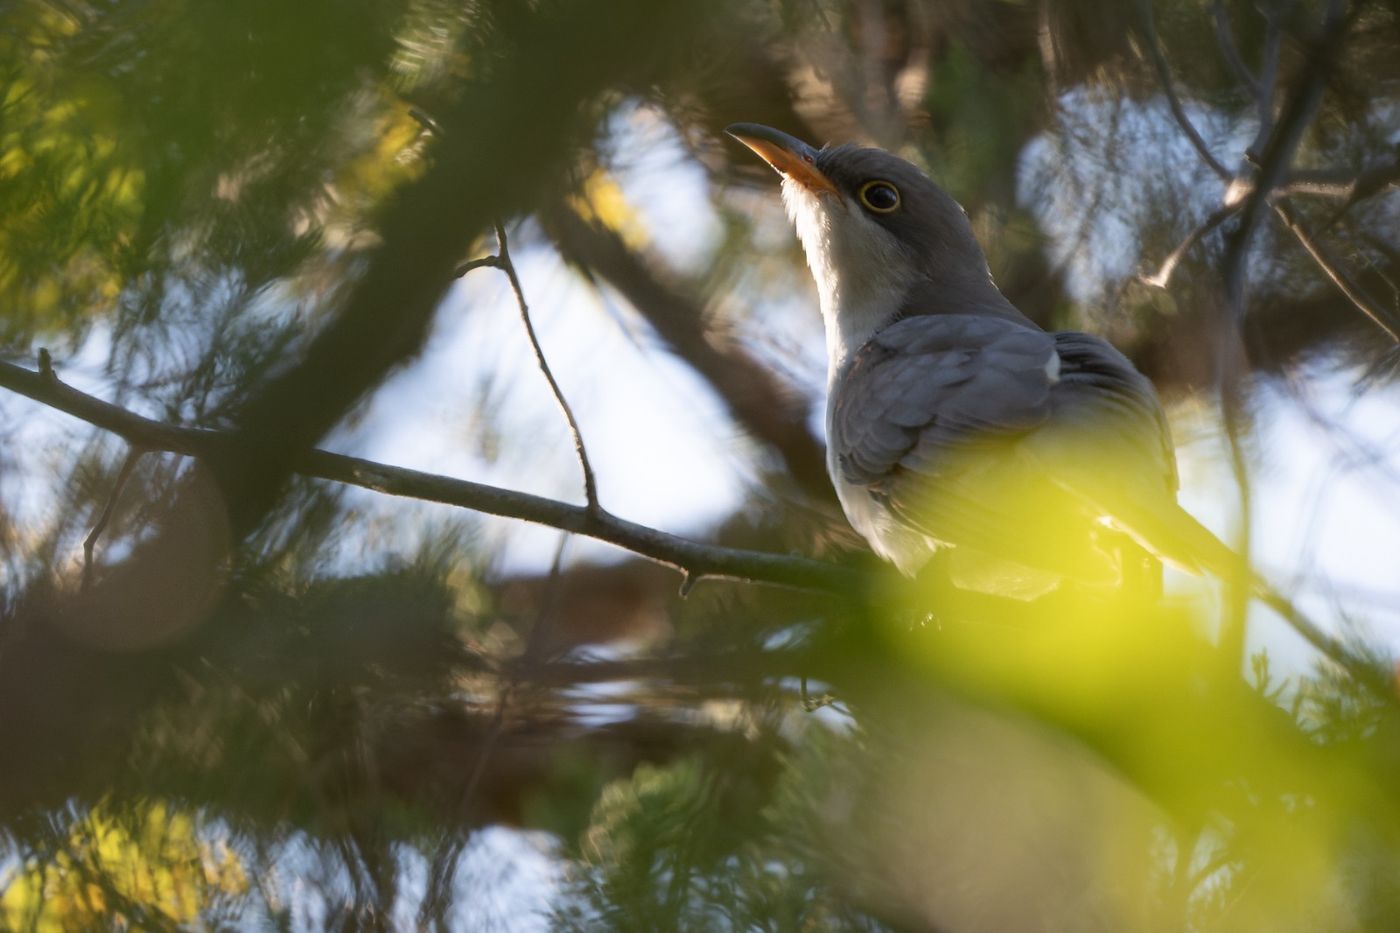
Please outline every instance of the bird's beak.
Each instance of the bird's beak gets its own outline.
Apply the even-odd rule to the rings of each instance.
[[[736,123],[727,127],[726,132],[752,150],[781,174],[817,194],[838,194],[838,189],[826,175],[816,168],[815,164],[818,151],[808,144],[789,135],[763,125],[748,123]]]

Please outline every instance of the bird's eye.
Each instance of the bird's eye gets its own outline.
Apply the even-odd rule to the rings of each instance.
[[[898,190],[891,183],[881,180],[866,182],[859,190],[859,198],[863,205],[873,211],[883,214],[891,213],[900,207],[900,196]]]

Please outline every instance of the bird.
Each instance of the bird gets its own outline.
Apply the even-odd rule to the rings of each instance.
[[[999,291],[964,208],[915,165],[885,150],[848,144],[819,148],[759,123],[735,123],[725,130],[780,173],[782,197],[815,281],[828,350],[827,468],[846,517],[875,553],[915,577],[938,556],[958,587],[1029,601],[1064,588],[1112,594],[1132,585],[1160,597],[1162,561],[1195,573],[1238,574],[1243,564],[1233,551],[1179,505],[1175,452],[1163,406],[1151,382],[1105,338],[1074,331],[1048,332],[1022,313]]]

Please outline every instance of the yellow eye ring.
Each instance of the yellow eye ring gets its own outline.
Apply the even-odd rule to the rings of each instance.
[[[888,214],[898,210],[901,205],[901,199],[898,189],[890,182],[878,179],[867,182],[860,187],[858,195],[863,206],[874,212],[882,214]]]

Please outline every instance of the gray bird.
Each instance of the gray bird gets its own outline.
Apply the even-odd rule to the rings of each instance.
[[[782,174],[782,196],[817,284],[829,355],[828,470],[849,521],[877,553],[911,576],[943,549],[955,583],[970,589],[1030,600],[1068,582],[1114,591],[1140,579],[1159,590],[1162,559],[1195,572],[1228,573],[1241,567],[1233,553],[1177,504],[1177,472],[1169,430],[1154,388],[1119,351],[1098,336],[1074,332],[1047,333],[1026,317],[999,292],[963,208],[912,164],[879,149],[842,146],[816,149],[775,129],[738,123],[726,130]]]

